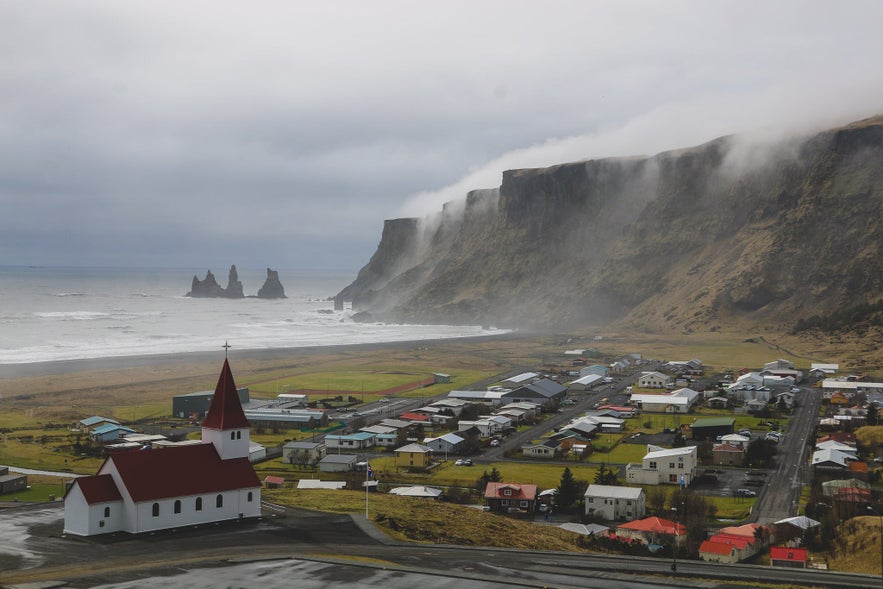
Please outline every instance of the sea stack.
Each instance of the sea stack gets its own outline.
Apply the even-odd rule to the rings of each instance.
[[[286,298],[284,288],[279,279],[278,272],[267,268],[267,277],[264,284],[258,292],[258,298],[267,299],[273,299]]]
[[[222,288],[217,282],[215,277],[212,272],[208,269],[205,279],[200,281],[195,274],[192,281],[191,290],[184,296],[199,298],[244,298],[242,283],[238,279],[238,275],[235,265],[232,265],[230,269],[227,288]]]

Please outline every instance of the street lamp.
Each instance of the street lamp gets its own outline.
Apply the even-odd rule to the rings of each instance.
[[[679,535],[678,524],[678,511],[677,507],[672,507],[671,509],[674,514],[673,525],[675,540],[673,551],[673,560],[671,565],[671,569],[672,573],[676,573],[677,569],[676,557],[677,557]]]

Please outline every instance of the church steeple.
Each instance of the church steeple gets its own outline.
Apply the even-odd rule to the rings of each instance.
[[[222,459],[241,458],[247,458],[249,450],[249,423],[244,413],[227,358],[224,362],[209,409],[202,423],[202,440],[213,443]]]

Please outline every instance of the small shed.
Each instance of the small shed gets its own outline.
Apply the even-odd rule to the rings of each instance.
[[[267,475],[263,481],[265,488],[271,489],[283,488],[285,483],[284,478],[280,477],[273,476]]]
[[[353,470],[357,461],[357,456],[344,454],[333,454],[327,455],[318,463],[319,470],[323,472],[349,472]]]
[[[770,548],[770,566],[797,568],[807,568],[808,554],[806,549],[802,548],[780,547],[774,546]]]

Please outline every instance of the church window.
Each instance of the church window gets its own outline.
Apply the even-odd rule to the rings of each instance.
[[[152,508],[152,515],[153,517],[157,517],[159,516],[160,506],[159,508],[159,503],[153,503]]]
[[[216,497],[216,507],[219,508],[223,507],[223,495],[219,494]]]
[[[195,503],[195,510],[198,511],[202,511],[203,505],[203,501],[201,497],[197,497]]]
[[[104,516],[105,518],[110,517],[110,508],[109,506],[104,508]]]
[[[252,502],[253,500],[253,492],[249,491],[247,495],[247,502]]]
[[[235,440],[235,433],[237,432],[232,431],[231,432],[230,437],[231,435],[231,440]]]
[[[174,513],[176,514],[180,514],[181,512],[181,501],[177,499],[174,503]]]
[[[237,440],[241,439],[241,431],[237,431],[236,434],[236,438]]]

